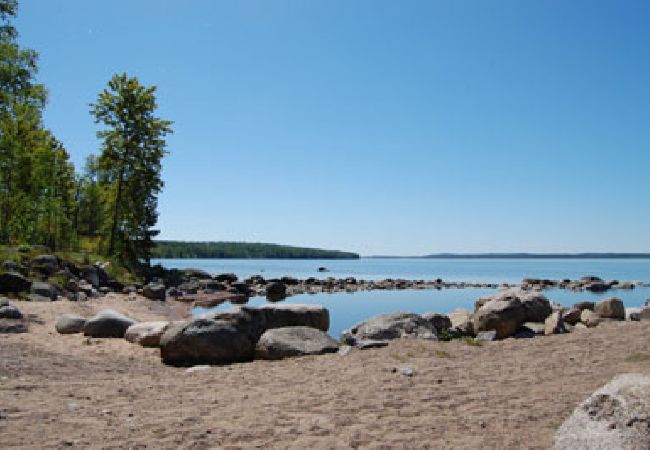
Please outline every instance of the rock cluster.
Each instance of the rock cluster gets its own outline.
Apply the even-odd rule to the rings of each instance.
[[[339,344],[325,333],[329,327],[329,312],[325,307],[314,305],[266,305],[259,308],[240,306],[201,317],[175,322],[138,322],[112,310],[102,310],[90,319],[72,315],[64,315],[56,322],[55,329],[61,334],[82,333],[86,336],[96,338],[122,338],[145,347],[159,347],[162,361],[166,364],[184,366],[202,364],[224,364],[249,361],[253,359],[278,359],[295,356],[320,354],[338,351]]]

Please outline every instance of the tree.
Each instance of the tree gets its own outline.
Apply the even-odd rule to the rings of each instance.
[[[0,0],[0,242],[17,242],[44,243],[53,247],[63,244],[69,244],[74,235],[69,218],[72,206],[71,186],[74,176],[74,169],[68,161],[69,156],[65,149],[43,125],[42,114],[47,98],[47,93],[43,85],[36,82],[38,54],[34,50],[21,48],[17,42],[18,33],[11,23],[17,12],[17,0]]]
[[[153,244],[152,238],[159,233],[153,229],[157,222],[157,197],[163,186],[161,175],[161,161],[166,153],[165,136],[171,132],[172,122],[161,119],[154,114],[157,108],[155,93],[156,86],[146,87],[140,84],[137,78],[124,74],[112,76],[107,88],[98,97],[96,103],[90,105],[95,121],[105,127],[96,134],[102,141],[102,148],[99,160],[99,169],[110,194],[108,229],[104,231],[108,239],[108,256],[118,255],[125,263],[134,264],[142,260],[149,261]]]

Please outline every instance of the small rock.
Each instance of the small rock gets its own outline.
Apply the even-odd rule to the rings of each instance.
[[[594,312],[587,309],[583,309],[581,315],[581,322],[585,325],[590,328],[598,326],[602,321],[602,317],[598,314]]]
[[[87,319],[75,315],[67,314],[63,316],[56,322],[55,327],[56,331],[62,334],[72,334],[79,333],[83,332]]]
[[[340,347],[338,353],[341,356],[345,356],[349,354],[352,348],[352,347],[348,345],[344,345]]]
[[[0,307],[0,319],[22,319],[23,315],[20,310],[16,307],[12,305],[8,305]]]
[[[492,341],[496,340],[497,336],[497,334],[496,330],[489,330],[487,331],[483,331],[478,333],[476,337],[477,340],[482,341]]]

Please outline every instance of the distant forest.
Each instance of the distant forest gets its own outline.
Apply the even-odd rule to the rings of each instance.
[[[262,243],[222,242],[201,242],[163,241],[156,241],[152,253],[152,257],[164,259],[175,258],[193,258],[202,259],[211,258],[272,259],[358,259],[359,255],[355,253],[332,250],[328,250]]]

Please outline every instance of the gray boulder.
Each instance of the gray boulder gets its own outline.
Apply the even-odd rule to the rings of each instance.
[[[502,339],[511,336],[526,322],[527,315],[526,311],[517,295],[505,292],[484,304],[477,310],[473,316],[474,331],[477,333],[492,330],[496,331],[496,339]]]
[[[55,327],[56,331],[61,334],[74,334],[83,332],[87,319],[76,315],[69,314],[65,314],[56,322]]]
[[[357,340],[384,340],[397,339],[405,337],[414,338],[433,339],[437,339],[436,331],[432,324],[417,314],[402,312],[396,312],[375,316],[357,324],[342,333],[342,340],[350,345],[354,345]]]
[[[625,308],[623,303],[620,299],[614,298],[610,298],[601,301],[595,304],[594,308],[594,312],[598,314],[603,318],[610,319],[625,320]]]
[[[258,309],[264,314],[267,329],[295,326],[305,326],[315,328],[325,332],[329,329],[330,321],[328,308],[318,305],[296,304],[287,304],[277,305],[264,305]]]
[[[266,285],[266,296],[267,300],[273,302],[282,300],[287,297],[287,287],[284,283],[277,281],[279,282],[272,282]]]
[[[130,326],[126,331],[124,336],[127,341],[138,344],[144,347],[159,347],[161,337],[169,325],[169,322],[163,321],[154,321],[152,322],[141,322]]]
[[[20,310],[16,307],[12,305],[0,306],[0,319],[22,319],[23,315]]]
[[[97,315],[90,319],[85,323],[83,332],[85,336],[100,338],[123,338],[127,329],[136,322],[135,321],[113,310],[108,309],[99,312]]]
[[[7,306],[9,305],[9,302],[7,298],[1,297],[0,298],[0,307]]]
[[[151,300],[164,301],[166,300],[166,287],[162,284],[154,283],[150,283],[143,288],[142,293],[143,296]]]
[[[450,328],[452,328],[452,322],[448,315],[436,313],[425,313],[421,315],[423,319],[431,323],[431,324],[439,335],[443,330],[446,331]]]
[[[0,273],[0,293],[4,294],[11,293],[17,293],[29,291],[31,283],[28,279],[21,274],[17,272],[8,271],[10,272],[6,272]]]
[[[20,269],[19,265],[13,261],[9,260],[4,260],[0,265],[0,269],[2,269],[2,271],[9,271],[18,272]]]
[[[275,360],[290,357],[309,355],[314,355],[337,352],[339,347],[338,342],[322,331],[311,327],[298,326],[296,327],[287,327],[267,330],[260,338],[256,345],[255,353],[255,357],[260,359]]]
[[[648,449],[650,445],[650,376],[643,374],[623,374],[616,377],[610,382],[595,392],[575,409],[572,414],[560,427],[555,434],[552,446],[553,450],[594,449]]]
[[[30,291],[33,294],[48,298],[52,301],[56,300],[59,294],[59,290],[53,285],[49,283],[43,282],[37,282],[32,283]]]
[[[204,364],[222,364],[249,361],[254,358],[256,344],[265,329],[265,323],[264,315],[254,308],[236,307],[221,319],[201,318],[183,322],[175,322],[169,325],[161,337],[160,344],[162,361],[166,364],[181,366]]]

